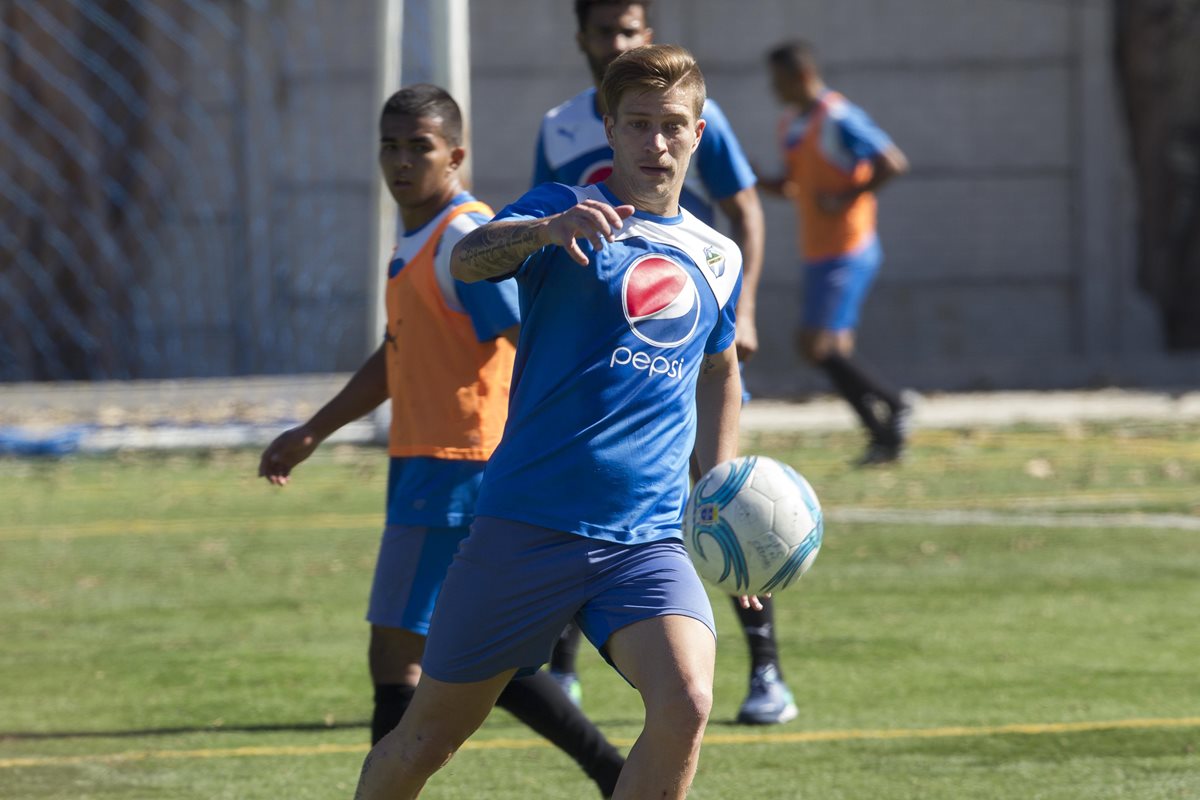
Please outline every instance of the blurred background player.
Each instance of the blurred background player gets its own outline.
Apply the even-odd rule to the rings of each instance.
[[[367,617],[371,627],[368,665],[375,686],[372,743],[378,742],[404,715],[418,682],[430,617],[451,560],[472,519],[483,468],[501,436],[506,416],[519,314],[515,282],[463,284],[449,274],[449,255],[459,239],[492,217],[492,210],[463,190],[458,174],[464,155],[460,109],[448,93],[432,85],[417,85],[400,90],[387,101],[381,114],[379,164],[390,193],[400,207],[404,233],[390,262],[386,289],[387,327],[383,342],[340,392],[305,424],[282,433],[263,453],[258,473],[277,486],[333,432],[372,411],[390,396],[392,405],[386,527],[381,543]],[[614,789],[624,760],[545,673],[512,681],[496,702],[572,756],[608,797]]]
[[[540,126],[532,185],[554,182],[572,186],[602,182],[612,170],[613,155],[605,136],[599,90],[607,65],[621,53],[654,41],[647,13],[651,0],[574,0],[578,28],[575,39],[592,73],[593,85],[547,113]],[[731,237],[743,252],[743,288],[737,311],[737,350],[740,361],[750,360],[758,349],[755,305],[763,255],[764,223],[753,171],[725,115],[715,101],[707,99],[702,114],[706,127],[681,194],[680,204],[706,224],[715,225],[715,205],[730,220]],[[798,714],[792,695],[782,678],[774,629],[774,604],[764,599],[762,611],[733,604],[750,646],[750,687],[737,718],[747,724],[786,723]],[[575,670],[580,631],[572,625],[563,634],[550,661],[550,673],[578,703],[583,693]]]
[[[804,359],[825,371],[838,393],[853,407],[869,434],[869,444],[859,463],[865,465],[893,462],[902,456],[910,407],[901,394],[867,370],[854,356],[855,334],[860,308],[883,260],[876,229],[876,190],[908,169],[907,158],[865,112],[825,85],[811,44],[791,40],[771,50],[767,58],[774,94],[790,110],[780,126],[786,173],[778,179],[759,179],[765,192],[792,199],[797,213],[799,242],[804,268],[804,305],[797,345]]]
[[[605,72],[606,134],[614,149],[613,171],[602,184],[583,187],[544,184],[528,192],[456,245],[450,267],[457,278],[474,281],[517,277],[522,314],[508,422],[485,472],[470,535],[460,545],[433,615],[420,684],[405,719],[367,754],[359,786],[359,800],[412,799],[479,726],[501,689],[515,672],[540,668],[564,625],[573,618],[609,662],[636,688],[645,708],[643,724],[613,795],[624,800],[681,800],[691,784],[711,706],[716,644],[711,604],[680,538],[691,452],[705,470],[737,454],[741,387],[735,348],[735,306],[742,276],[737,245],[679,207],[679,192],[705,124],[699,117],[705,96],[703,77],[691,54],[679,47],[648,46],[625,53]]]

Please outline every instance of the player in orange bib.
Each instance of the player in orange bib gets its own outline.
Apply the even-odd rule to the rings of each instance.
[[[898,460],[903,450],[910,407],[899,393],[865,369],[854,357],[855,333],[860,309],[883,259],[876,228],[876,190],[909,168],[904,154],[864,111],[824,85],[811,44],[795,40],[774,48],[767,58],[776,97],[790,109],[780,127],[785,166],[785,176],[773,180],[760,178],[759,184],[767,193],[790,198],[795,204],[804,274],[804,303],[798,346],[805,359],[826,372],[838,393],[853,407],[869,434],[869,446],[859,464],[878,464]]]
[[[378,742],[401,721],[418,684],[431,615],[449,566],[472,521],[483,469],[501,437],[506,421],[519,318],[516,287],[513,282],[465,284],[450,276],[449,257],[456,242],[493,216],[491,209],[463,190],[458,173],[464,158],[461,113],[455,101],[438,86],[418,85],[403,89],[388,100],[381,114],[379,164],[391,195],[399,205],[404,230],[388,268],[384,341],[338,394],[305,423],[282,434],[263,453],[258,473],[275,485],[287,484],[291,471],[335,431],[391,399],[387,514],[367,616],[371,626],[369,665],[376,690],[371,743]],[[545,672],[511,681],[496,702],[574,757],[606,798],[613,792],[624,760]]]

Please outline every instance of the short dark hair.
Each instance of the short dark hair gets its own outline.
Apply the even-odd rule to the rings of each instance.
[[[627,90],[668,90],[676,86],[692,92],[693,109],[696,119],[700,118],[706,98],[705,80],[699,66],[690,52],[682,47],[674,45],[646,45],[627,51],[619,56],[608,66],[599,90],[606,113],[615,117],[620,98]]]
[[[578,23],[578,29],[581,33],[586,27],[588,16],[592,7],[600,5],[642,5],[648,19],[652,0],[574,0],[574,8]]]
[[[439,118],[442,135],[451,146],[461,146],[463,128],[461,110],[451,95],[440,87],[430,84],[415,84],[404,88],[390,96],[384,105],[381,114],[381,120],[390,115],[400,115],[415,118]]]
[[[816,49],[810,42],[800,39],[796,39],[781,43],[768,52],[767,60],[770,65],[779,67],[795,73],[805,70],[819,74]]]

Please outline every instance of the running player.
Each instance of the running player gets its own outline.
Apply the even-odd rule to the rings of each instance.
[[[551,181],[571,185],[585,185],[603,180],[611,172],[613,155],[605,135],[598,88],[609,63],[624,51],[653,42],[653,32],[648,19],[649,0],[574,0],[578,27],[576,39],[592,74],[594,85],[547,113],[539,130],[533,185]],[[737,310],[737,351],[740,362],[749,360],[758,349],[755,304],[763,254],[764,223],[753,172],[727,119],[715,101],[708,99],[701,114],[707,126],[681,194],[680,203],[701,221],[713,225],[716,205],[730,221],[732,237],[742,250],[744,268],[743,289]],[[762,610],[734,606],[750,649],[749,690],[736,719],[747,724],[786,723],[798,714],[792,694],[783,680],[775,634],[773,604],[764,598]],[[550,672],[577,703],[582,697],[575,664],[581,633],[572,625],[564,631],[550,662]]]
[[[805,359],[825,371],[838,393],[852,406],[869,434],[868,448],[858,463],[865,465],[893,462],[902,456],[910,407],[900,393],[875,376],[854,358],[855,332],[860,309],[883,259],[876,229],[876,191],[893,178],[906,172],[909,164],[903,153],[866,113],[824,84],[811,44],[796,40],[776,47],[767,56],[774,93],[790,109],[781,127],[786,173],[782,178],[759,181],[765,192],[793,199],[799,222],[799,238],[804,268],[804,306],[797,346]]]
[[[460,108],[444,90],[430,85],[414,85],[392,95],[382,110],[379,163],[390,193],[399,205],[405,232],[389,264],[386,294],[387,324],[383,342],[338,394],[306,423],[279,436],[263,453],[258,473],[277,486],[333,432],[370,412],[390,396],[392,403],[387,514],[367,616],[371,624],[369,666],[375,686],[372,743],[378,742],[404,716],[418,683],[429,620],[448,567],[471,522],[484,465],[498,441],[505,421],[519,316],[515,282],[463,284],[449,274],[450,252],[461,238],[491,217],[491,209],[464,191],[458,177],[464,154]],[[624,760],[546,674],[517,679],[502,689],[497,703],[574,757],[607,798],[612,792]]]
[[[742,260],[735,244],[678,207],[684,175],[706,127],[700,116],[705,94],[700,68],[682,47],[649,46],[628,52],[610,65],[603,83],[606,135],[614,150],[613,171],[602,184],[584,187],[544,184],[523,196],[456,245],[450,268],[458,279],[477,281],[517,276],[522,314],[508,422],[484,476],[471,535],[460,545],[432,620],[421,681],[405,719],[367,755],[358,789],[359,800],[412,799],[476,728],[512,675],[540,667],[565,623],[573,618],[609,662],[638,690],[646,709],[644,727],[621,774],[614,798],[684,798],[694,774],[711,704],[715,648],[711,605],[681,542],[680,522],[688,488],[688,460],[694,449],[703,469],[736,455],[741,388],[733,339]]]

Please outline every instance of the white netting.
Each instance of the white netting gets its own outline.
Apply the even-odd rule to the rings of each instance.
[[[0,215],[0,381],[148,378],[345,371],[357,366],[370,342],[371,207],[378,83],[376,79],[378,2],[304,0],[5,0],[0,12]],[[430,55],[422,33],[426,4],[412,3],[414,46],[403,61],[419,78]]]

